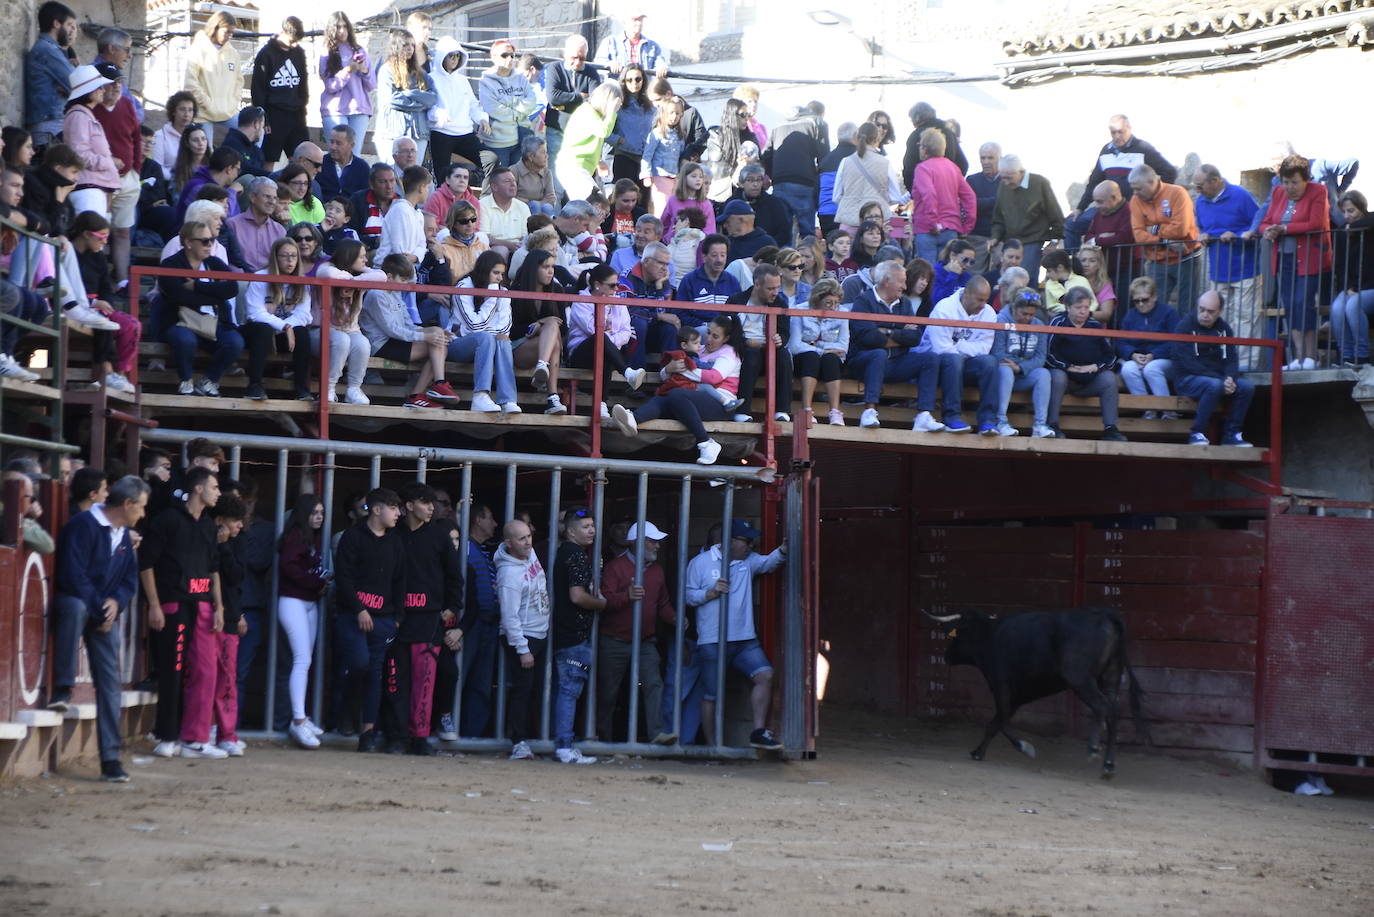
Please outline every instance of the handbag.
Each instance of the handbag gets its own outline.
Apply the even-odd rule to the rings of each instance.
[[[178,308],[178,320],[176,324],[191,331],[198,337],[213,341],[217,339],[218,316],[205,314],[194,307],[182,306]]]

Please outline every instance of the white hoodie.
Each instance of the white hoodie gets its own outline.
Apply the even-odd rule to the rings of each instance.
[[[526,561],[509,554],[504,543],[497,548],[494,559],[501,618],[501,630],[510,646],[520,655],[530,652],[527,638],[543,639],[548,635],[550,606],[545,572],[533,549]]]
[[[463,70],[468,58],[456,38],[445,36],[438,40],[432,69],[430,74],[439,102],[429,113],[433,130],[450,136],[461,136],[472,133],[481,122],[489,118],[480,105]],[[450,53],[458,53],[461,57],[458,65],[451,73],[444,68],[443,62]]]
[[[972,315],[967,314],[961,300],[964,288],[960,288],[937,304],[930,313],[930,318],[953,320],[959,320],[988,323],[987,330],[933,325],[926,327],[918,352],[932,352],[937,354],[956,353],[969,357],[989,354],[996,331],[997,314],[990,305],[985,304],[980,311]]]

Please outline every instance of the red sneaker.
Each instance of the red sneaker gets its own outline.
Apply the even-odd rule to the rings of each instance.
[[[439,380],[428,389],[425,394],[430,398],[448,401],[456,401],[460,398],[447,381]]]
[[[403,407],[412,408],[438,408],[439,405],[420,394],[412,394],[406,398],[403,403]]]

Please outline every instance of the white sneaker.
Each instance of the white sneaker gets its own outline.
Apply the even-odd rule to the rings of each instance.
[[[1314,796],[1321,795],[1321,790],[1310,781],[1305,781],[1296,786],[1293,792],[1298,795],[1309,796]]]
[[[638,390],[641,386],[646,375],[646,370],[643,368],[628,368],[625,372],[626,381],[631,390]]]
[[[865,408],[862,413],[859,424],[861,428],[876,428],[880,426],[880,422],[878,414],[875,408]]]
[[[245,753],[245,744],[239,741],[234,741],[226,740],[217,743],[215,747],[224,752],[230,757],[244,757]]]
[[[1296,359],[1285,365],[1284,369],[1288,371],[1295,371],[1301,369],[1302,364],[1301,360]]]
[[[179,749],[179,743],[174,741],[161,741],[153,748],[153,754],[158,757],[167,758],[175,757]]]
[[[96,330],[114,331],[119,329],[119,325],[105,317],[104,315],[88,305],[78,303],[64,309],[64,317],[74,323],[84,325]]]
[[[194,393],[198,395],[209,397],[220,397],[220,389],[218,383],[202,377],[199,381],[194,384]]]
[[[9,354],[0,354],[0,377],[15,379],[19,381],[30,382],[37,380],[39,376],[21,365]]]
[[[332,403],[336,403],[338,399],[337,391],[333,385],[328,386],[327,398],[327,402]]]
[[[180,381],[178,388],[178,394],[187,396],[195,394],[194,384],[190,379]]]
[[[548,363],[542,360],[537,362],[532,375],[532,385],[535,391],[544,392],[548,390],[550,371]]]
[[[317,737],[323,736],[326,731],[316,724],[308,716],[305,721],[305,724],[313,733]]]
[[[443,741],[454,741],[458,738],[455,722],[451,713],[446,713],[441,716],[440,727],[436,737]]]
[[[492,399],[488,392],[483,391],[474,393],[471,402],[470,410],[478,412],[489,413],[495,413],[500,411],[501,409]]]
[[[1326,782],[1322,776],[1314,774],[1308,774],[1308,780],[1319,790],[1322,795],[1327,796],[1334,795],[1334,791]]]
[[[779,422],[790,422],[791,418],[787,412],[779,411],[774,413],[774,421]]]
[[[709,439],[702,443],[698,444],[699,454],[697,461],[698,464],[709,465],[714,464],[717,460],[721,451],[721,445],[712,439]]]
[[[370,398],[364,393],[360,387],[350,386],[346,388],[344,399],[345,403],[356,405],[366,405],[370,404]]]
[[[503,414],[518,414],[522,413],[522,410],[518,404],[513,401],[500,403],[499,408]]]
[[[320,746],[319,740],[307,722],[291,723],[288,728],[288,736],[303,748],[314,749]]]
[[[1007,422],[1002,422],[997,425],[996,430],[997,435],[1003,437],[1014,437],[1019,435],[1019,431]]]
[[[732,421],[738,423],[748,423],[753,421],[752,415],[741,413],[737,413],[732,416]]]
[[[613,422],[609,407],[606,402],[602,401],[600,404],[599,413],[603,426],[609,425]]]
[[[912,430],[919,432],[939,432],[945,430],[945,424],[935,420],[929,411],[922,411],[916,415],[913,423]]]
[[[1155,420],[1159,419],[1159,412],[1152,410],[1147,410],[1142,414],[1142,419],[1149,420]]]
[[[197,743],[182,743],[179,752],[181,757],[191,758],[223,759],[229,757],[227,752],[215,746],[197,742]]]
[[[514,744],[510,753],[509,760],[531,760],[536,757],[526,742],[523,740]],[[588,763],[586,762],[577,762],[580,763]]]
[[[1056,434],[1052,427],[1045,424],[1035,424],[1032,433],[1032,438],[1056,438]]]
[[[1313,370],[1317,369],[1317,363],[1315,359],[1309,357],[1302,360],[1301,369],[1306,370]]]
[[[122,373],[112,372],[105,377],[105,384],[107,388],[131,394],[135,393],[135,387]]]
[[[547,402],[547,406],[544,413],[552,416],[567,414],[567,409],[557,394],[548,395]]]
[[[638,436],[637,423],[633,414],[622,405],[618,404],[612,408],[612,420],[625,436]]]
[[[584,765],[596,764],[598,759],[596,757],[583,755],[580,751],[574,748],[561,748],[556,750],[556,755],[560,763]]]

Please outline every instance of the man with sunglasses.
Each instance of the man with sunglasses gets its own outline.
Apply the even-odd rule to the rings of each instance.
[[[320,147],[311,141],[307,140],[296,145],[291,155],[290,163],[300,165],[305,171],[310,180],[310,187],[312,195],[318,200],[322,201],[326,199],[318,179],[324,165],[324,154]],[[268,176],[280,184],[281,169]]]

